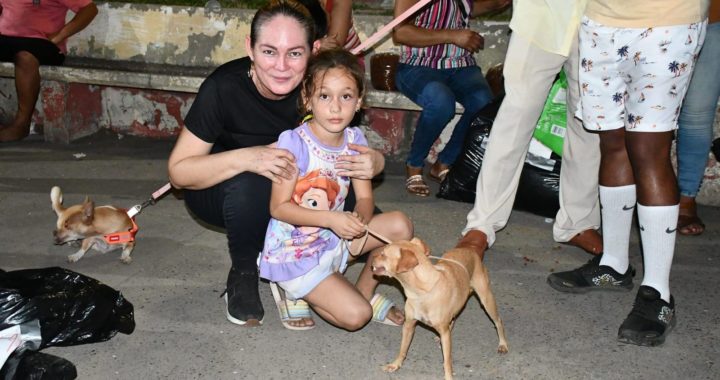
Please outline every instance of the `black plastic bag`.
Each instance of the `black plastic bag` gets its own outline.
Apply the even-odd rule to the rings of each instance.
[[[479,112],[472,122],[466,135],[463,150],[441,184],[437,197],[446,199],[470,203],[474,203],[476,192],[476,183],[484,159],[485,147],[489,138],[493,122],[503,98],[499,97]],[[559,156],[553,154],[548,162],[553,162],[552,170],[546,170],[535,166],[525,161],[519,182],[514,208],[547,217],[554,218],[559,208],[559,176],[561,161]]]
[[[7,360],[0,371],[0,379],[7,380],[70,380],[77,378],[77,371],[75,366],[69,361],[63,358],[52,355],[30,350],[16,350]]]
[[[476,115],[467,131],[464,143],[463,151],[450,170],[440,186],[437,197],[452,200],[470,203],[473,203],[475,198],[476,184],[480,169],[484,158],[485,148],[495,116],[498,110],[502,100],[502,95],[484,108]]]
[[[711,150],[713,153],[717,161],[720,161],[720,138],[716,138],[713,142]]]
[[[7,272],[0,272],[0,330],[36,320],[39,322],[41,337],[40,349],[50,346],[66,346],[105,341],[111,338],[118,332],[129,334],[133,332],[135,326],[132,304],[123,298],[121,293],[94,279],[60,267],[30,269]]]

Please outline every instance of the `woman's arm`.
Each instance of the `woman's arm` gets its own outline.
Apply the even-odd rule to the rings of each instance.
[[[418,48],[441,44],[453,44],[474,53],[482,48],[482,37],[475,32],[469,29],[432,29],[420,28],[412,24],[413,16],[411,16],[402,23],[393,29],[392,39],[394,43]],[[397,17],[417,3],[419,0],[397,0],[395,3],[394,16]]]
[[[292,178],[296,170],[293,155],[285,149],[277,149],[271,146],[260,146],[233,150],[214,154],[209,154],[213,144],[204,141],[196,136],[185,127],[181,132],[169,158],[168,165],[170,180],[174,187],[191,189],[196,190],[210,187],[244,172],[249,171],[266,177],[276,183],[282,178]]]
[[[329,23],[327,37],[324,39],[332,39],[334,43],[334,46],[343,47],[347,38],[349,29],[352,23],[351,17],[352,13],[352,0],[333,0],[333,6],[330,14],[329,15]],[[325,42],[323,42],[323,46],[325,46]]]

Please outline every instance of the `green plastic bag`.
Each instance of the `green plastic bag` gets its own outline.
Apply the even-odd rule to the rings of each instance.
[[[541,115],[539,119],[533,135],[538,141],[549,148],[558,155],[562,156],[564,138],[566,133],[567,123],[567,108],[566,101],[567,79],[563,71],[561,71],[558,78],[554,83],[547,98]]]

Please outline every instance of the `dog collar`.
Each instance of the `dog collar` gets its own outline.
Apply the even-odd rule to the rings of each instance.
[[[109,244],[121,244],[135,241],[135,236],[138,230],[138,226],[135,222],[134,218],[130,218],[132,223],[132,227],[130,230],[107,234],[103,236],[104,240]]]

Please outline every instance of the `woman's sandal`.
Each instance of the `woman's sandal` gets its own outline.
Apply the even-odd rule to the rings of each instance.
[[[442,183],[449,172],[450,168],[448,166],[441,164],[433,164],[428,173],[428,177],[437,182]]]
[[[390,300],[384,296],[377,293],[372,296],[370,303],[373,309],[372,321],[393,326],[400,326],[400,325],[387,318],[388,314],[390,310],[395,304]]]
[[[300,331],[313,329],[315,324],[303,326],[296,326],[291,324],[290,322],[298,322],[304,319],[312,320],[312,315],[308,303],[301,299],[293,301],[286,298],[280,291],[275,282],[270,282],[271,291],[280,316],[281,322],[286,329]]]
[[[407,191],[411,194],[423,197],[427,197],[430,193],[430,189],[424,181],[421,174],[415,174],[417,175],[412,175],[407,178],[405,186]]]

